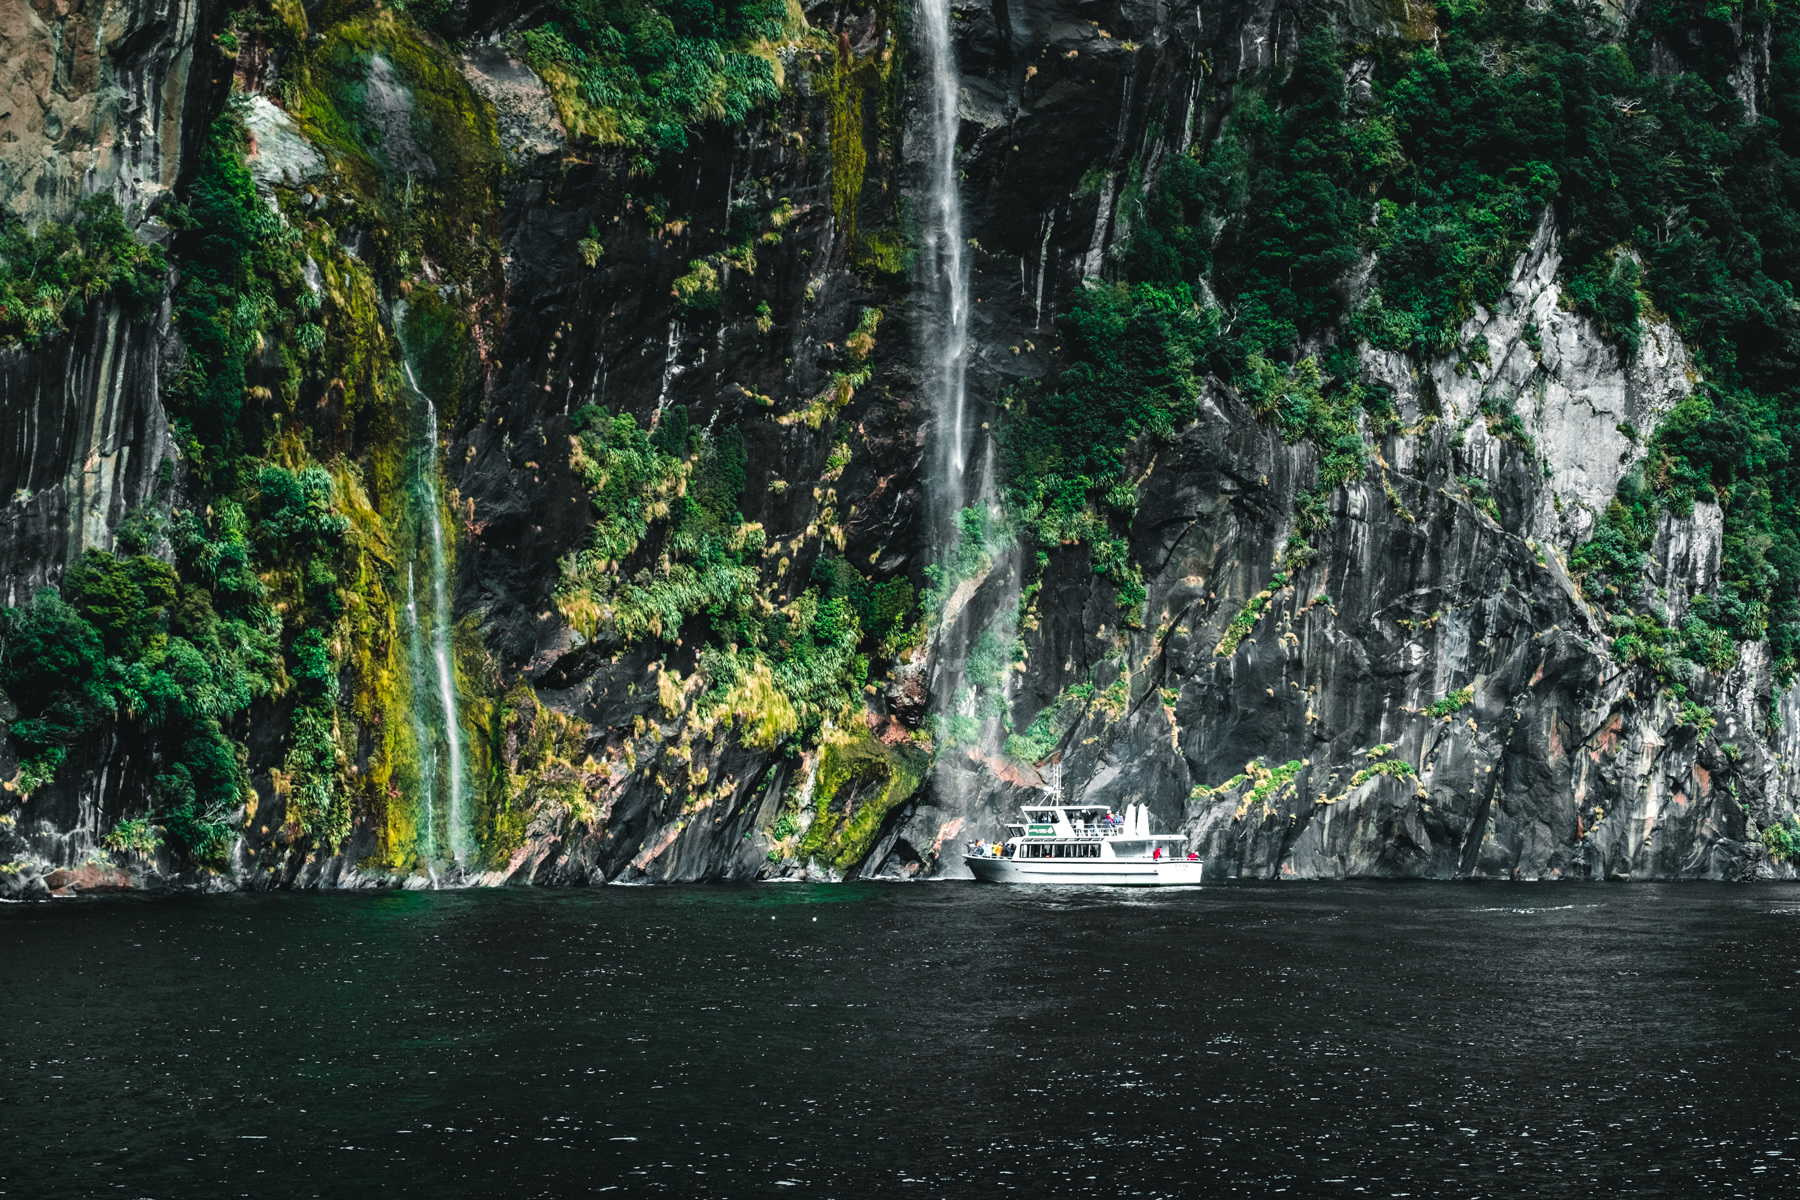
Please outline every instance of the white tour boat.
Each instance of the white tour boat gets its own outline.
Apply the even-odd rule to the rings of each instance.
[[[1184,835],[1150,833],[1147,808],[1132,804],[1121,817],[1104,806],[1022,805],[1025,823],[1007,825],[1010,835],[1003,843],[970,842],[964,860],[977,879],[989,882],[1145,886],[1191,885],[1201,883],[1202,862],[1187,853]]]

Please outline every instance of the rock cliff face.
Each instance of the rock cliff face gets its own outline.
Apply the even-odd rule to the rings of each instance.
[[[140,218],[174,191],[184,153],[223,95],[223,80],[195,70],[196,45],[211,32],[203,6],[181,0],[95,0],[91,3],[14,5],[0,22],[0,205],[27,224],[70,220],[83,197],[108,193]],[[128,509],[149,497],[170,447],[159,390],[169,326],[166,312],[151,322],[127,321],[116,305],[99,305],[70,333],[35,353],[0,351],[0,551],[5,603],[20,604],[33,589],[58,578],[66,562],[85,546],[111,546],[111,531]],[[167,231],[151,219],[140,230],[146,240],[166,240]]]
[[[959,848],[1036,798],[1149,807],[1158,823],[1190,834],[1214,877],[1738,878],[1788,871],[1757,836],[1795,809],[1800,712],[1765,643],[1749,642],[1719,671],[1688,666],[1679,698],[1615,653],[1615,632],[1568,565],[1700,369],[1668,320],[1651,320],[1634,355],[1564,300],[1563,234],[1547,209],[1498,298],[1474,305],[1449,353],[1360,350],[1364,379],[1393,396],[1391,420],[1357,415],[1364,466],[1327,496],[1310,561],[1285,557],[1322,463],[1312,442],[1285,439],[1240,387],[1202,372],[1195,420],[1125,451],[1137,499],[1119,525],[1146,596],[1135,611],[1074,538],[1037,554],[1006,539],[936,595],[929,569],[956,553],[933,506],[932,346],[942,311],[919,246],[928,115],[903,13],[814,7],[778,54],[782,96],[735,125],[704,124],[648,172],[625,151],[573,135],[566,94],[518,58],[527,13],[450,6],[428,44],[457,75],[497,174],[490,220],[499,279],[423,254],[360,317],[410,373],[406,317],[433,288],[465,314],[438,446],[454,564],[449,589],[478,853],[449,861],[441,797],[407,817],[394,730],[403,720],[405,663],[407,495],[371,417],[314,436],[307,453],[352,465],[369,491],[365,541],[385,618],[341,617],[340,686],[338,733],[342,836],[313,835],[292,801],[292,695],[281,686],[233,719],[247,791],[217,870],[198,870],[170,848],[105,851],[101,836],[147,808],[160,754],[120,718],[30,796],[0,800],[0,890],[169,880],[246,886],[638,881],[960,874]],[[998,431],[1018,390],[1054,381],[1068,359],[1057,319],[1094,280],[1119,276],[1149,180],[1244,117],[1250,86],[1330,22],[1355,89],[1361,50],[1429,42],[1430,18],[1405,5],[997,2],[955,10],[961,199],[971,260],[970,428]],[[200,503],[158,391],[184,355],[167,305],[147,320],[98,303],[67,334],[0,354],[0,599],[17,606],[142,505]],[[79,195],[105,189],[148,212],[181,184],[226,96],[195,58],[226,14],[174,2],[32,8],[0,31],[8,62],[4,204],[22,217],[64,219]],[[755,667],[710,622],[737,600],[682,601],[646,629],[626,625],[627,582],[649,593],[699,559],[679,534],[733,437],[743,449],[726,522],[749,607],[792,621]],[[351,188],[337,148],[287,115],[282,55],[247,35],[236,63],[257,186],[293,222]],[[810,718],[785,647],[816,634],[831,577],[857,598],[903,580],[927,593],[845,687],[855,702]],[[358,25],[356,90],[392,196],[448,171],[418,124],[417,71],[379,41]],[[1660,515],[1645,571],[1672,625],[1718,582],[1725,526],[1719,505]],[[617,515],[619,460],[596,465],[592,406],[672,438],[666,485],[643,484],[645,531],[601,554],[594,529]],[[1028,762],[995,725],[958,740],[942,726],[984,629],[1019,645],[1001,666],[1007,727],[1047,731]],[[403,389],[340,378],[300,387],[319,415],[403,404]],[[348,207],[332,209],[337,250],[362,263],[385,234]],[[349,312],[325,249],[314,250],[306,285]],[[1745,94],[1769,100],[1767,45],[1744,59]],[[1366,253],[1340,284],[1352,296],[1369,285]],[[342,17],[313,6],[314,41]]]

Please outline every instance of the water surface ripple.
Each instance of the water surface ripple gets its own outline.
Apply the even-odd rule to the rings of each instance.
[[[103,899],[0,907],[0,999],[9,1102],[0,1124],[0,1193],[18,1196],[506,1196],[984,1195],[1773,1196],[1800,1192],[1794,1020],[1800,893],[1777,885],[1449,885],[1223,885],[1158,894],[938,885],[494,891]]]

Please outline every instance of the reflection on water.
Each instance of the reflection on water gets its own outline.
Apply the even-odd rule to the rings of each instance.
[[[1175,893],[1043,891],[949,884],[254,896],[80,901],[0,909],[0,988],[10,1103],[0,1127],[0,1193],[39,1196],[342,1196],[350,1191],[436,1195],[921,1195],[1780,1195],[1799,1187],[1800,1095],[1794,1087],[1795,894],[1779,887],[1661,886],[1224,885]]]

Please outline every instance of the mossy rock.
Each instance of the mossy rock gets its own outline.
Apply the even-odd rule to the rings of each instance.
[[[909,744],[890,746],[875,738],[863,721],[855,720],[844,730],[834,730],[823,742],[814,794],[815,816],[797,850],[801,858],[822,858],[839,872],[849,871],[868,855],[888,814],[915,793],[925,777],[928,761],[925,755]]]

